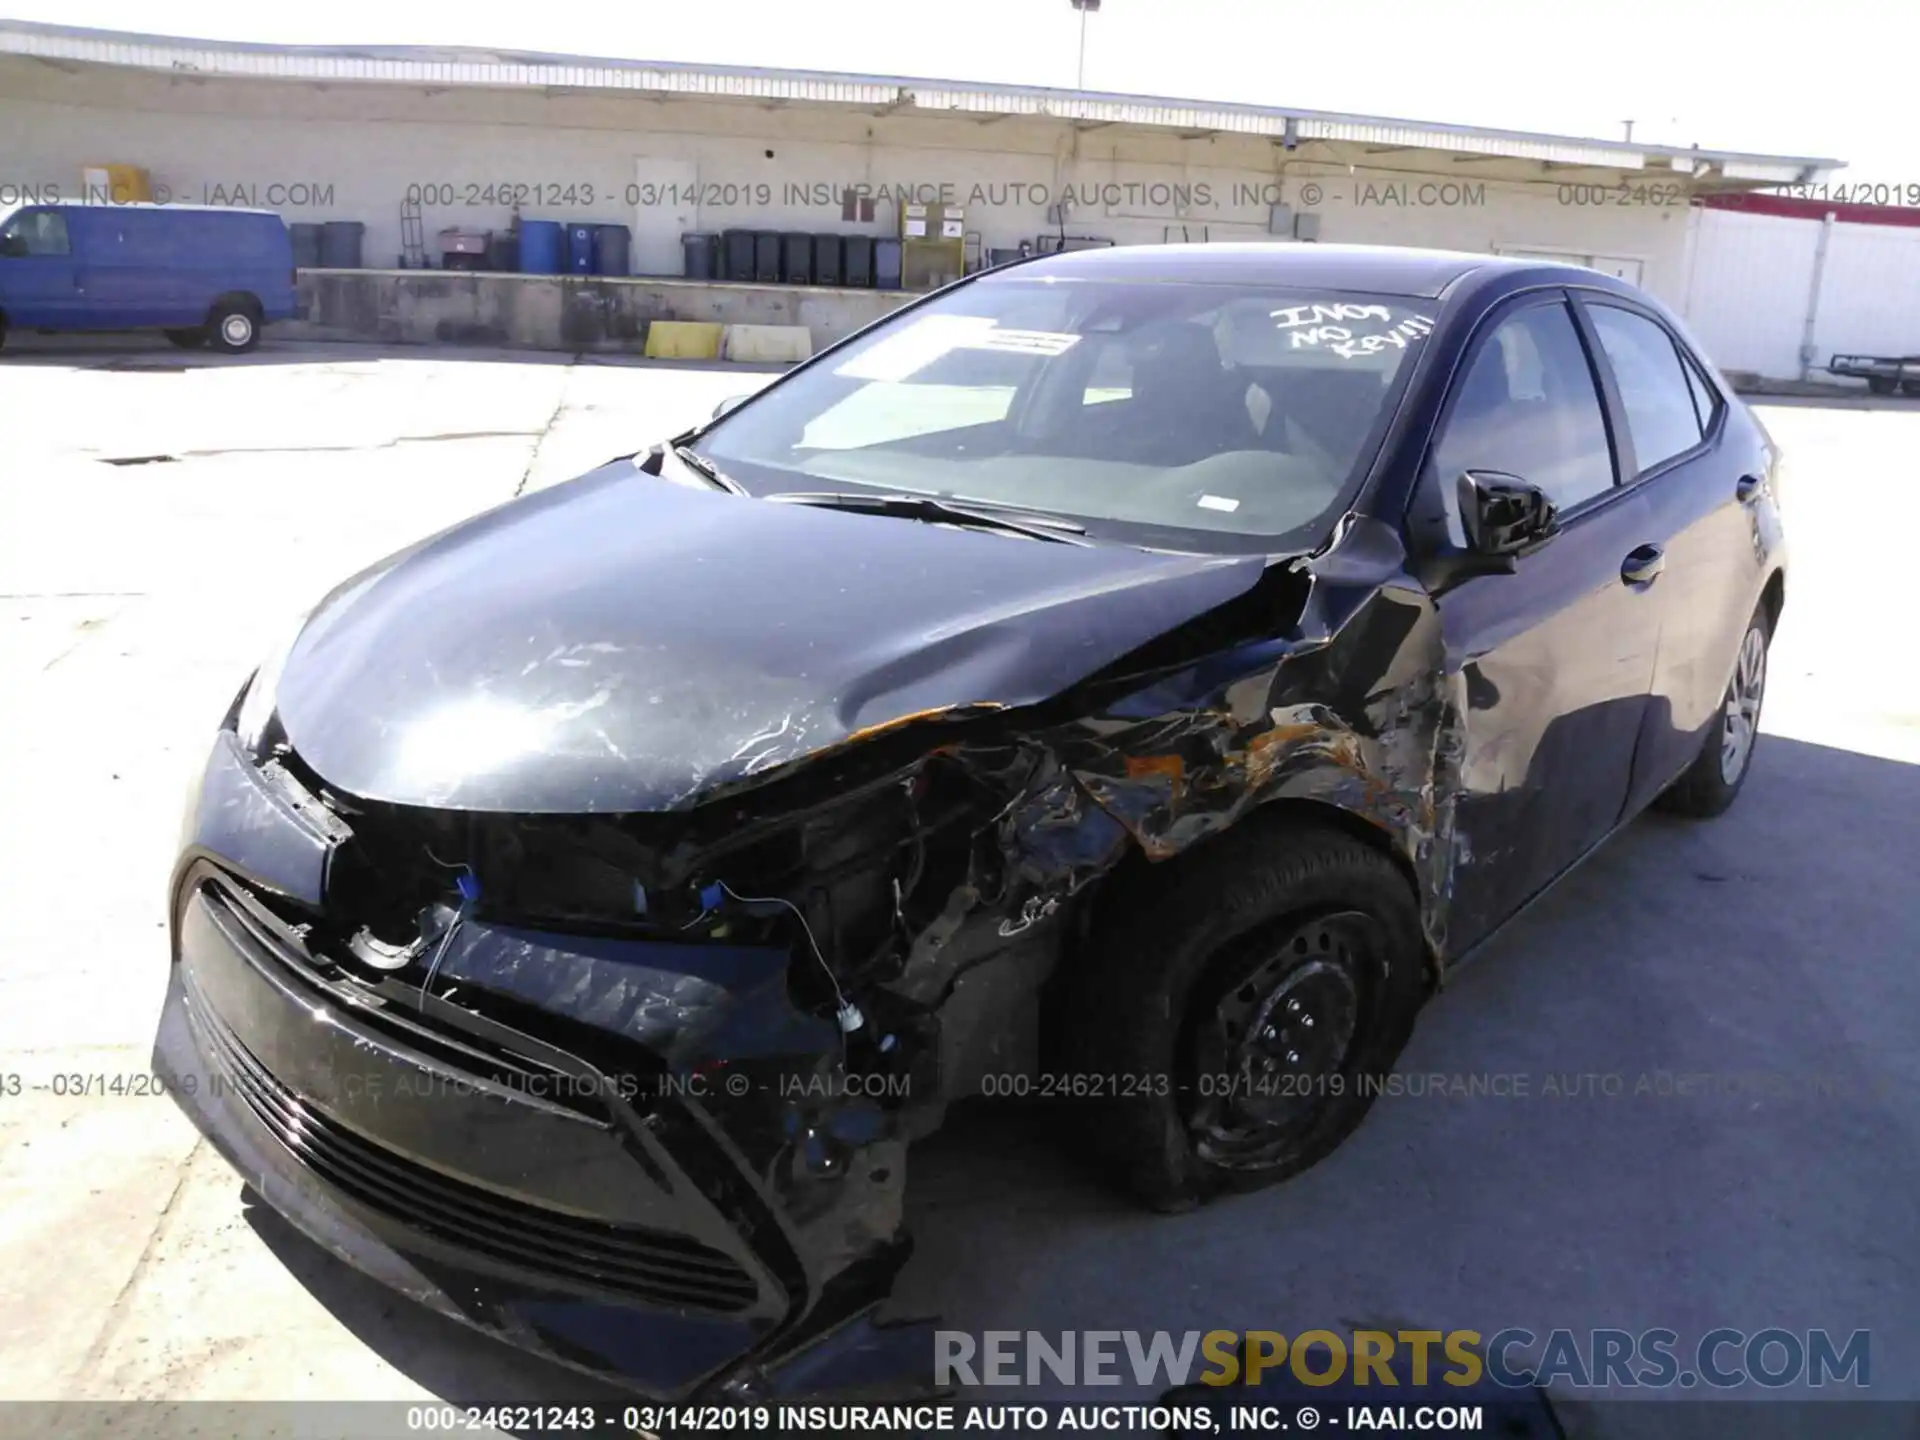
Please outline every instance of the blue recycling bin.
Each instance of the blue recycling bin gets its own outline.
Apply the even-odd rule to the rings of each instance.
[[[595,271],[595,263],[598,235],[597,226],[590,224],[581,224],[568,227],[567,242],[566,271],[576,275],[592,275]]]

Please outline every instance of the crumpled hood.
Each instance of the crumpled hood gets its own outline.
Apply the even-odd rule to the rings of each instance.
[[[350,580],[319,606],[289,654],[278,688],[279,719],[299,757],[333,787],[363,798],[443,808],[534,813],[661,811],[688,807],[716,788],[766,773],[878,725],[957,707],[1027,705],[1050,697],[1148,640],[1244,592],[1259,578],[1265,558],[1166,555],[1113,546],[1078,547],[687,489],[639,472],[624,461],[474,518]]]

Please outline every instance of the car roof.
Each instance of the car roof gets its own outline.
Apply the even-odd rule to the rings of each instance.
[[[1269,284],[1436,298],[1464,275],[1495,270],[1559,270],[1565,266],[1480,254],[1399,247],[1287,242],[1232,242],[1111,246],[1054,253],[1008,266],[1004,277]]]

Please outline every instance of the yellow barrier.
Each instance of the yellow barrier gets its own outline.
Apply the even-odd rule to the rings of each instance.
[[[725,327],[718,323],[656,320],[649,323],[644,354],[650,358],[695,359],[718,359]]]

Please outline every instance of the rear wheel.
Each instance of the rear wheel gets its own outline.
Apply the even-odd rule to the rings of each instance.
[[[1695,818],[1711,818],[1731,807],[1750,769],[1764,697],[1771,625],[1764,602],[1756,611],[1743,638],[1717,721],[1710,729],[1693,764],[1656,802],[1666,811]]]
[[[1880,376],[1870,376],[1867,381],[1870,392],[1875,395],[1882,396],[1891,396],[1896,392],[1897,382],[1892,377]]]
[[[177,347],[185,349],[198,348],[207,343],[207,331],[200,327],[187,328],[168,329],[164,332],[168,340]]]
[[[1910,397],[1920,397],[1920,379],[1903,380],[1901,386],[1902,393]]]
[[[1412,888],[1387,855],[1340,831],[1309,825],[1258,827],[1176,874],[1128,887],[1099,927],[1076,977],[1065,1042],[1072,1073],[1087,1075],[1103,1112],[1074,1127],[1110,1161],[1124,1184],[1156,1209],[1183,1210],[1220,1191],[1258,1189],[1304,1170],[1332,1151],[1359,1125],[1411,1030],[1426,984],[1425,950]]]
[[[224,299],[213,306],[206,329],[209,344],[215,349],[227,353],[241,353],[253,349],[259,338],[259,320],[257,308],[248,301]]]

